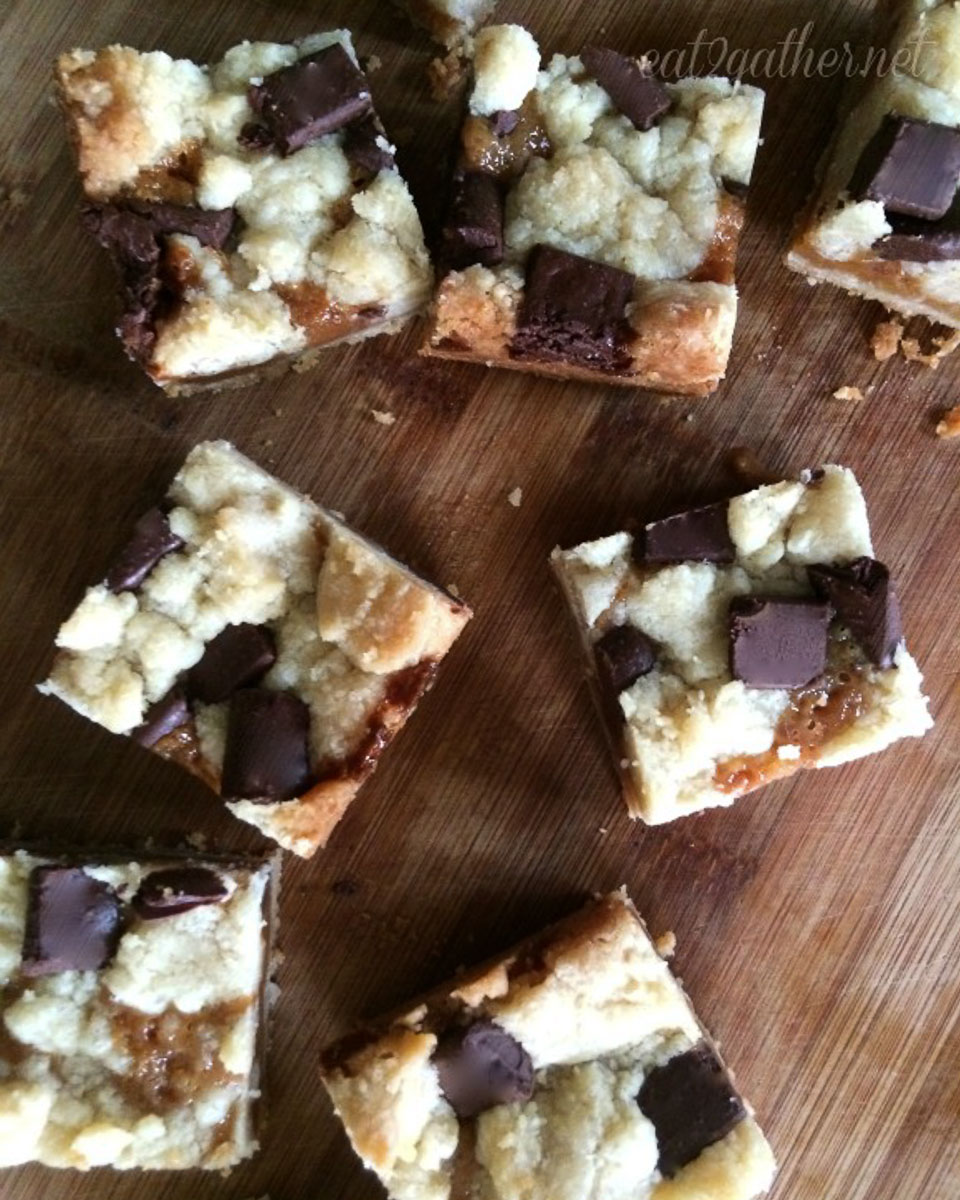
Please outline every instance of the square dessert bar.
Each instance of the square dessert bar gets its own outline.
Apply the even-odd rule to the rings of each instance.
[[[851,470],[828,465],[794,480],[768,485],[730,500],[650,523],[635,536],[624,532],[552,554],[552,562],[575,617],[619,766],[630,815],[656,825],[711,806],[729,805],[740,795],[804,768],[833,766],[873,753],[904,737],[921,736],[931,725],[919,670],[904,644],[894,586],[886,567],[874,559],[864,497]]]
[[[257,1151],[256,1129],[276,871],[270,863],[151,857],[137,862],[110,856],[65,859],[20,851],[0,855],[0,1168],[30,1162],[64,1168],[223,1169]]]
[[[229,809],[283,846],[306,858],[322,845],[386,747],[434,680],[442,659],[472,614],[463,603],[425,582],[308,498],[292,491],[223,441],[203,443],[192,450],[161,505],[144,515],[102,582],[91,588],[56,636],[58,653],[42,692],[54,695],[111,732],[123,734],[197,774],[227,800]]]
[[[821,165],[821,181],[808,211],[803,216],[785,261],[813,282],[828,281],[906,315],[920,315],[960,328],[960,72],[960,11],[954,3],[937,0],[907,0],[892,47],[891,67],[871,85],[842,124]]]
[[[507,25],[487,27],[477,35],[473,86],[454,175],[452,199],[440,251],[443,269],[423,354],[572,378],[694,395],[713,392],[726,371],[737,312],[734,265],[760,129],[764,93],[722,78],[689,78],[672,85],[658,82],[643,62],[590,46],[577,57],[555,56],[542,71],[537,43],[523,27]]]
[[[349,33],[340,30],[306,38],[291,45],[242,42],[211,67],[115,45],[98,52],[76,49],[60,56],[56,69],[58,94],[77,152],[85,197],[84,224],[114,258],[121,276],[125,307],[118,331],[126,350],[166,392],[176,394],[248,379],[255,369],[271,363],[313,363],[320,347],[393,331],[428,301],[433,278],[418,216],[373,106],[367,79],[359,67]]]
[[[433,38],[452,50],[463,49],[471,36],[491,15],[496,5],[496,0],[400,0],[414,20],[427,29]]]
[[[768,1190],[776,1168],[770,1148],[684,993],[649,938],[642,921],[623,891],[608,895],[499,958],[422,998],[371,1030],[347,1039],[324,1055],[323,1079],[355,1150],[395,1200],[628,1200],[750,1200]]]

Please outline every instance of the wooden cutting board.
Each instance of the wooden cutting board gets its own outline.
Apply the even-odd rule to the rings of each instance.
[[[960,353],[935,372],[899,361],[876,365],[867,344],[879,311],[825,287],[815,291],[780,267],[779,257],[835,114],[842,78],[772,78],[768,109],[740,268],[742,310],[729,379],[716,397],[700,401],[661,399],[417,359],[418,330],[329,353],[315,372],[181,403],[168,402],[124,359],[112,334],[115,306],[111,268],[76,222],[79,188],[48,85],[50,59],[64,48],[120,41],[206,60],[243,38],[284,40],[343,23],[355,29],[361,53],[381,57],[373,89],[427,220],[434,220],[457,105],[432,102],[424,73],[432,51],[385,0],[194,0],[190,5],[121,0],[79,5],[7,0],[0,18],[0,230],[2,624],[0,637],[0,833],[77,842],[172,845],[196,829],[223,851],[263,846],[194,780],[36,694],[57,626],[197,440],[224,436],[443,584],[455,584],[478,613],[418,713],[317,859],[285,863],[281,967],[269,1070],[270,1120],[260,1157],[229,1175],[63,1175],[30,1167],[0,1175],[2,1200],[239,1200],[269,1191],[274,1200],[371,1200],[381,1192],[350,1152],[317,1080],[317,1050],[360,1017],[391,1006],[568,911],[587,893],[626,884],[654,930],[677,932],[676,967],[758,1111],[782,1164],[777,1200],[954,1200],[960,1196],[960,679],[959,445],[933,436],[937,411],[960,400]],[[900,580],[910,644],[926,674],[937,729],[921,743],[905,743],[875,759],[777,784],[729,809],[650,831],[627,821],[564,610],[546,565],[549,550],[740,488],[727,463],[733,446],[748,446],[770,467],[790,474],[827,460],[855,467],[868,496],[877,548]],[[739,49],[769,49],[812,20],[808,44],[819,51],[870,42],[870,4],[789,0],[505,1],[502,16],[529,22],[547,53],[598,40],[635,52],[685,47],[701,29]],[[831,398],[842,384],[862,388],[863,403]],[[395,413],[395,425],[377,424],[372,409]]]

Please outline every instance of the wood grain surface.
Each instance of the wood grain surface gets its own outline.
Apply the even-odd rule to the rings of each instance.
[[[172,845],[198,829],[221,851],[263,847],[196,781],[35,693],[58,623],[105,567],[134,519],[157,498],[193,443],[224,436],[443,584],[455,584],[477,612],[426,701],[315,861],[286,861],[281,936],[284,952],[269,1068],[269,1119],[261,1155],[230,1175],[61,1174],[30,1167],[0,1174],[2,1200],[240,1200],[269,1191],[273,1200],[373,1200],[381,1191],[353,1157],[317,1080],[316,1053],[329,1038],[573,908],[586,893],[626,883],[653,930],[677,932],[676,967],[751,1099],[782,1163],[777,1200],[950,1200],[960,1196],[960,908],[959,445],[934,438],[937,411],[960,400],[960,353],[935,372],[899,361],[876,365],[867,344],[879,311],[829,288],[811,289],[778,261],[835,115],[842,78],[773,78],[768,108],[740,267],[742,311],[729,378],[716,397],[701,401],[654,398],[416,359],[419,330],[328,353],[313,373],[177,403],[165,399],[123,357],[111,331],[116,312],[111,268],[76,222],[79,188],[48,84],[51,57],[67,47],[122,42],[207,60],[245,37],[282,40],[341,23],[353,26],[361,52],[381,57],[373,91],[428,222],[434,220],[456,108],[431,101],[424,71],[433,51],[386,0],[194,0],[193,4],[116,0],[87,4],[7,0],[0,10],[0,316],[2,535],[0,655],[0,834],[87,844]],[[937,729],[869,761],[776,784],[726,810],[651,830],[628,822],[547,556],[551,549],[740,489],[728,466],[731,448],[746,445],[784,474],[828,460],[855,467],[868,495],[877,549],[899,578],[910,645],[926,674]],[[577,50],[590,38],[633,51],[684,47],[703,27],[735,48],[767,49],[810,20],[817,50],[869,44],[871,4],[794,0],[505,1],[502,15],[530,23],[546,51]],[[841,384],[861,387],[863,403],[832,399]],[[395,413],[392,427],[376,423],[371,409]]]

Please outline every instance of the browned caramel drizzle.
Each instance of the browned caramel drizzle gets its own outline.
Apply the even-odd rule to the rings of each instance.
[[[519,119],[517,125],[510,133],[498,137],[493,131],[490,120],[485,116],[469,115],[464,123],[462,134],[461,166],[466,170],[481,171],[505,180],[522,174],[532,156],[549,157],[552,147],[541,117],[535,93],[530,93],[518,111]]]
[[[129,189],[130,194],[141,200],[186,205],[194,205],[196,198],[196,189],[202,161],[202,151],[199,143],[189,143],[173,156],[142,169]]]
[[[780,718],[771,748],[762,754],[738,756],[718,763],[714,775],[714,785],[719,791],[733,795],[739,795],[791,774],[801,768],[814,766],[822,746],[855,723],[863,713],[865,704],[863,670],[855,666],[844,669],[833,669],[814,683],[793,691],[789,705]],[[799,756],[782,760],[778,754],[779,747],[789,746],[799,747]]]
[[[713,238],[701,263],[688,277],[691,282],[713,282],[721,284],[733,284],[735,277],[735,264],[740,236],[745,216],[745,205],[743,200],[721,189],[718,198],[717,222]]]

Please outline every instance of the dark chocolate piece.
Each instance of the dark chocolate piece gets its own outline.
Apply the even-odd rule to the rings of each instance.
[[[134,527],[134,533],[107,574],[105,583],[112,593],[136,590],[159,561],[168,554],[181,548],[184,544],[183,540],[171,530],[166,515],[158,508],[153,508],[143,515]]]
[[[594,651],[600,675],[606,684],[617,694],[632,686],[637,680],[651,671],[656,663],[656,647],[650,639],[634,626],[624,625],[609,630],[594,644]]]
[[[256,684],[276,661],[276,648],[273,636],[268,627],[242,623],[227,626],[208,643],[201,658],[188,672],[187,684],[190,696],[207,704],[217,703],[227,699],[235,691]]]
[[[722,1139],[747,1116],[747,1111],[722,1063],[705,1042],[699,1042],[690,1049],[673,1057],[647,1074],[638,1096],[639,1108],[654,1126],[659,1151],[658,1170],[669,1179],[709,1147]]]
[[[476,263],[491,266],[502,262],[504,252],[503,239],[504,210],[500,188],[495,178],[485,173],[470,171],[455,178],[448,217],[442,233],[442,256],[448,269],[459,270]]]
[[[795,688],[804,686],[822,674],[826,664],[828,626],[832,613],[829,605],[814,599],[760,595],[735,597],[729,607],[730,664],[733,677],[755,688]]]
[[[635,276],[616,268],[542,244],[534,247],[528,259],[524,292],[517,319],[517,329],[511,345],[511,355],[516,358],[552,362],[562,362],[604,371],[621,372],[629,368],[630,358],[626,346],[630,333],[625,311],[634,296]]]
[[[116,894],[110,886],[75,867],[41,866],[33,869],[29,877],[27,910],[21,969],[25,976],[36,977],[73,970],[94,971],[105,965],[115,954],[121,931],[121,904]]]
[[[300,795],[309,788],[311,781],[309,761],[309,709],[303,701],[289,693],[251,687],[236,692],[231,696],[220,793],[226,798],[269,802],[289,799]]]
[[[175,686],[166,695],[149,707],[142,724],[130,732],[131,738],[141,745],[148,748],[153,746],[163,738],[187,722],[190,713],[185,692],[181,687]]]
[[[520,120],[520,113],[515,110],[498,110],[490,115],[489,120],[492,133],[498,138],[506,136],[513,132]]]
[[[480,1020],[465,1029],[451,1032],[441,1038],[433,1056],[443,1094],[461,1120],[467,1120],[496,1105],[529,1100],[533,1091],[533,1064],[528,1054],[520,1043],[492,1021]]]
[[[318,52],[265,77],[260,85],[251,86],[248,93],[249,103],[271,135],[274,144],[285,156],[371,112],[372,100],[366,78],[340,43],[335,43]]]
[[[884,669],[891,667],[903,637],[899,605],[895,590],[888,568],[877,560],[862,556],[846,566],[815,565],[808,567],[808,574],[815,591],[832,606],[838,620],[848,628],[873,664]]]
[[[144,877],[131,903],[135,912],[144,920],[152,920],[176,915],[200,906],[222,902],[228,896],[228,890],[222,878],[210,868],[196,866],[169,867],[155,871]]]
[[[386,140],[383,130],[375,116],[371,116],[351,123],[346,129],[344,135],[343,150],[350,163],[359,174],[368,177],[374,177],[381,171],[393,168],[395,164],[394,155],[390,149],[380,145],[379,139]]]
[[[638,563],[660,565],[687,561],[729,564],[735,560],[735,548],[729,533],[726,501],[691,510],[650,523],[636,537],[634,543],[634,557]]]
[[[892,232],[873,243],[872,249],[882,259],[889,261],[899,261],[925,263],[960,260],[960,205],[955,203],[945,217],[939,221],[927,221],[915,218],[891,216],[890,221]]]
[[[268,128],[260,122],[253,121],[243,125],[237,139],[239,145],[246,150],[257,151],[266,149],[273,145],[273,136]]]
[[[889,113],[863,152],[854,172],[849,191],[855,200],[879,201],[887,212],[930,220],[943,218],[951,206],[960,186],[960,129]]]
[[[607,48],[587,46],[580,55],[584,67],[608,94],[616,107],[640,131],[649,131],[671,108],[672,102],[668,92],[645,63]]]

